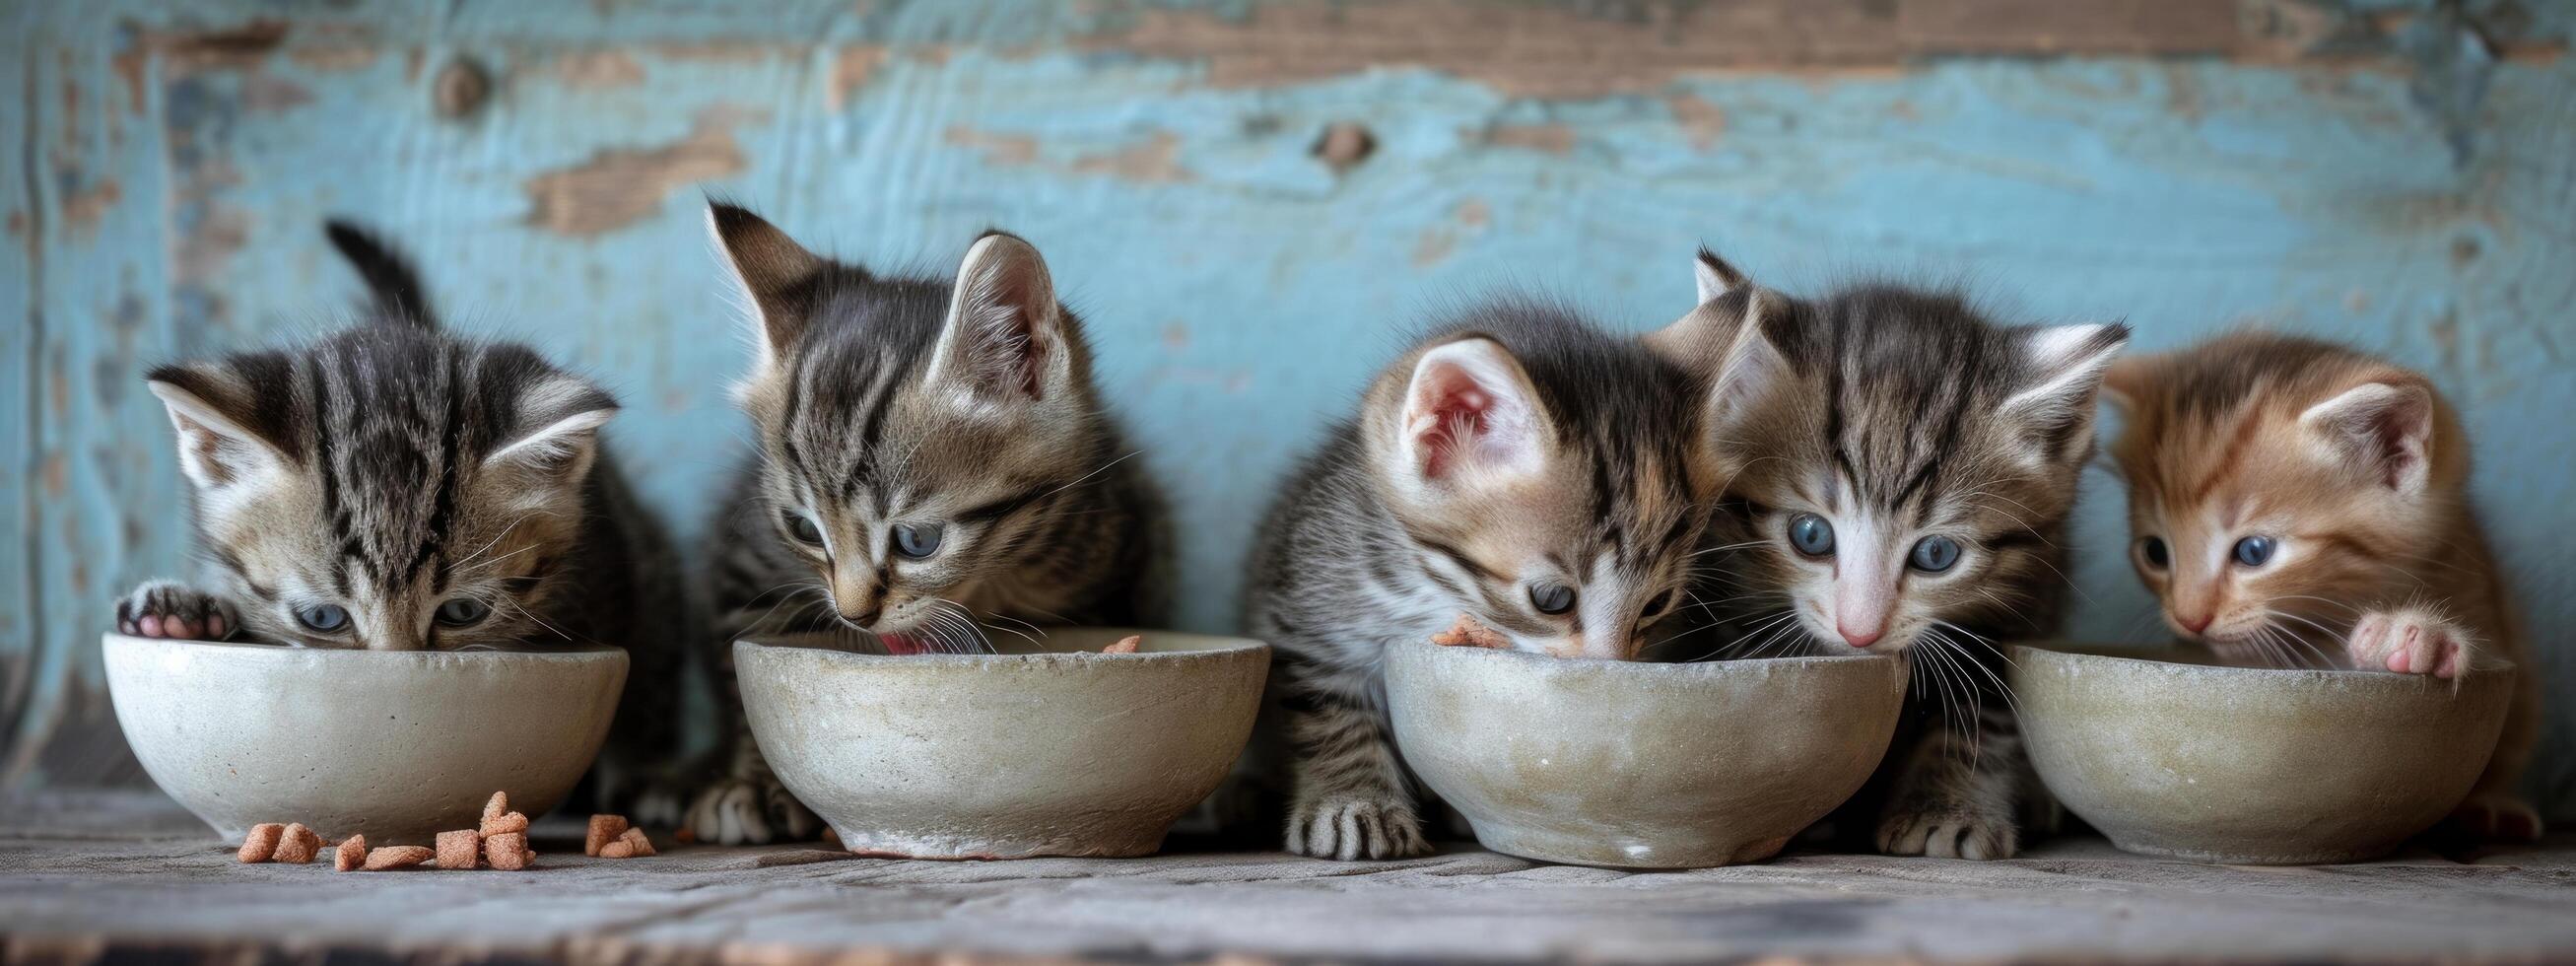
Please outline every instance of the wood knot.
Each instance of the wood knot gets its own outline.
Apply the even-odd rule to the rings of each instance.
[[[474,114],[489,98],[492,84],[488,72],[471,58],[459,57],[452,60],[440,70],[433,83],[432,95],[434,110],[441,119],[460,120]]]
[[[1375,142],[1373,134],[1364,126],[1357,122],[1334,122],[1326,127],[1311,149],[1311,153],[1339,175],[1363,161],[1373,153]]]

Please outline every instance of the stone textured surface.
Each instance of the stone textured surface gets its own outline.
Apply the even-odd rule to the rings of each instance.
[[[0,960],[48,962],[152,951],[162,963],[225,956],[224,962],[518,962],[537,955],[583,963],[722,961],[766,964],[1015,958],[1267,961],[1579,959],[1596,962],[1749,961],[1772,955],[1815,961],[2239,960],[2264,962],[2563,961],[2576,955],[2576,839],[2560,838],[2543,847],[2452,858],[2416,851],[2386,862],[2330,867],[2225,867],[2132,857],[2091,838],[2053,842],[2022,858],[1992,863],[1793,853],[1769,863],[1663,874],[1545,865],[1458,846],[1419,860],[1354,865],[1262,854],[955,863],[861,859],[796,847],[676,849],[653,859],[583,859],[576,825],[540,823],[537,864],[527,871],[334,873],[325,867],[240,866],[184,817],[143,795],[21,796],[0,807]]]

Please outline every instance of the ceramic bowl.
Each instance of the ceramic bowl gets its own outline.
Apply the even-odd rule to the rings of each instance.
[[[302,822],[329,839],[364,833],[373,844],[427,844],[439,831],[474,827],[491,793],[506,790],[515,808],[536,817],[560,803],[588,769],[609,729],[628,667],[626,652],[614,648],[537,652],[387,652],[169,640],[107,635],[102,646],[111,701],[126,740],[151,777],[165,792],[230,840],[260,822]]]
[[[2454,682],[2385,672],[2211,667],[2181,652],[2080,653],[2016,648],[2012,675],[2029,750],[2042,780],[2062,803],[2125,850],[2149,855],[2240,864],[2292,864],[2355,861],[2381,856],[2437,823],[2463,801],[2492,753],[2512,696],[2513,671],[2501,671]]]
[[[1247,742],[1266,674],[1270,649],[1258,641],[1172,632],[1054,629],[1039,643],[1016,639],[996,644],[1001,653],[884,655],[833,649],[817,639],[736,643],[737,678],[758,745],[784,785],[832,826],[852,852],[907,858],[992,859],[1047,855],[1132,856],[1156,852],[1171,824],[1218,786]],[[1144,636],[1138,654],[1101,654],[1098,650],[1131,632]]]
[[[1765,659],[1685,664],[1638,663],[1575,659],[1422,643],[1393,646],[1386,659],[1389,703],[1399,748],[1414,773],[1469,820],[1479,841],[1493,850],[1545,861],[1636,868],[1702,867],[1762,860],[1859,790],[1882,760],[1897,724],[1908,678],[1902,661],[1870,656]]]

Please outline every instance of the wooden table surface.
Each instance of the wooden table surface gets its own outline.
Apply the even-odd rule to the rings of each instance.
[[[1746,867],[1661,873],[1546,866],[1461,846],[1419,860],[1347,865],[1268,854],[1177,854],[1145,859],[945,863],[861,859],[804,847],[675,849],[651,860],[584,859],[570,822],[542,823],[538,866],[526,871],[334,873],[326,866],[236,865],[229,848],[155,793],[88,793],[30,795],[0,803],[0,923],[8,963],[144,959],[241,961],[352,960],[804,963],[922,959],[1311,960],[1426,959],[1660,961],[1781,957],[1810,960],[2117,960],[2138,959],[2563,961],[2576,957],[2576,838],[2470,857],[2416,853],[2365,865],[2294,868],[2221,867],[2130,857],[2095,839],[2060,839],[2016,860],[1986,863],[1805,853]]]

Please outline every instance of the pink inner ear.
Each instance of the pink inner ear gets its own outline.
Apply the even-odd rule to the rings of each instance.
[[[1419,400],[1411,429],[1421,457],[1423,475],[1430,479],[1440,479],[1450,474],[1493,429],[1499,400],[1465,372],[1452,368],[1437,369],[1423,399]]]

